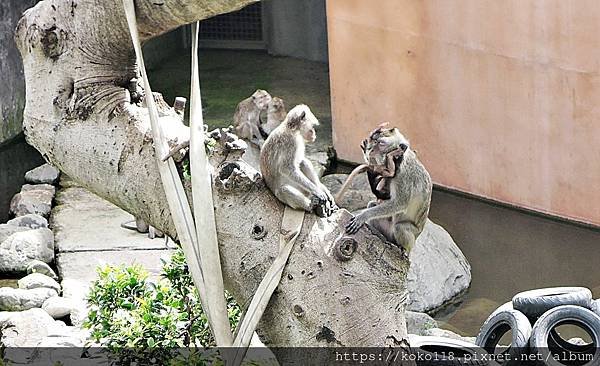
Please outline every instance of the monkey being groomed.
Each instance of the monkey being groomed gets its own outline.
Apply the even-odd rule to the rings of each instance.
[[[361,144],[366,164],[356,168],[344,184],[337,196],[338,200],[349,183],[359,172],[367,171],[371,189],[378,199],[370,202],[367,207],[351,219],[346,227],[346,232],[354,235],[366,222],[384,235],[388,241],[395,243],[409,252],[423,229],[428,216],[431,198],[432,186],[430,175],[410,148],[408,140],[395,128],[385,128],[381,126],[370,134]]]
[[[261,111],[267,109],[272,98],[270,94],[264,90],[258,89],[249,97],[239,103],[235,111],[233,119],[233,123],[236,135],[253,143],[260,147],[264,142],[264,140],[260,130],[261,123],[260,118]]]
[[[318,120],[306,105],[298,105],[289,111],[282,123],[272,131],[262,147],[260,158],[260,166],[262,174],[267,186],[280,201],[293,208],[313,212],[321,217],[328,217],[336,208],[333,197],[329,191],[320,181],[311,163],[305,156],[305,142],[315,142],[316,137],[315,126],[319,124]]]

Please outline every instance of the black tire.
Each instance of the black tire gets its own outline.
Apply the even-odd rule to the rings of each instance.
[[[556,329],[552,329],[549,336],[548,341],[548,346],[550,350],[558,352],[565,351],[575,353],[586,353],[590,352],[595,345],[592,343],[585,345],[574,344],[562,338]]]
[[[592,295],[589,289],[581,287],[557,287],[555,288],[549,288],[533,290],[522,292],[514,296],[512,300],[514,309],[520,311],[527,316],[530,320],[534,320],[549,310],[558,306],[565,305],[575,305],[583,307],[587,309],[591,308]]]
[[[591,366],[600,364],[600,317],[590,310],[578,306],[570,305],[564,305],[552,309],[545,313],[538,319],[533,328],[530,340],[530,345],[532,353],[541,355],[546,365],[550,366],[573,365],[587,365]],[[567,347],[561,347],[558,341],[555,337],[557,332],[552,333],[556,327],[567,324],[579,326],[589,334],[592,339],[592,346],[578,346],[568,343]],[[569,359],[572,355],[579,360],[585,360],[584,362],[576,363],[572,362],[568,363],[562,363],[554,359],[554,354],[559,354],[562,360]]]
[[[447,366],[472,365],[476,366],[491,365],[489,354],[484,350],[476,345],[468,342],[442,337],[409,335],[409,342],[412,353],[421,357],[417,359],[416,366]]]
[[[490,354],[495,354],[497,345],[500,340],[508,331],[512,331],[511,346],[499,353],[503,357],[495,357],[500,365],[521,365],[522,355],[527,353],[529,349],[529,342],[532,330],[529,320],[524,314],[517,310],[513,309],[511,301],[500,307],[490,315],[483,324],[476,339],[476,344]]]

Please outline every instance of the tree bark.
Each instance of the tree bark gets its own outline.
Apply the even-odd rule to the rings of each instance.
[[[176,237],[157,169],[147,110],[141,105],[131,104],[127,85],[136,75],[135,57],[120,0],[45,0],[26,12],[18,25],[15,38],[23,58],[26,82],[26,105],[24,115],[24,129],[29,143],[36,147],[47,160],[88,189],[172,236]],[[268,346],[398,346],[407,335],[404,316],[408,259],[402,251],[365,227],[351,239],[343,236],[343,226],[350,216],[346,210],[339,210],[329,219],[319,219],[312,215],[306,215],[302,232],[291,255],[282,280],[261,322],[259,333]],[[241,158],[245,145],[228,132],[213,134],[219,140],[210,162],[215,169],[214,198],[225,286],[243,306],[249,302],[263,275],[278,251],[280,226],[283,207],[263,184],[259,173]],[[187,23],[238,9],[253,0],[137,0],[136,5],[142,38],[147,40]],[[189,136],[189,131],[175,111],[155,95],[159,101],[161,120],[172,146]]]

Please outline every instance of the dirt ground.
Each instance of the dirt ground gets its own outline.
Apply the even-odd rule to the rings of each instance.
[[[288,110],[299,103],[307,104],[322,124],[317,130],[320,141],[331,141],[331,115],[329,87],[329,73],[327,64],[302,60],[288,57],[275,57],[259,51],[215,50],[200,50],[200,80],[205,122],[212,128],[230,126],[237,103],[251,95],[258,88],[267,90],[271,95],[282,97]],[[189,97],[190,63],[190,53],[166,60],[158,67],[150,71],[150,81],[154,90],[162,92],[167,102],[171,104],[176,96]]]

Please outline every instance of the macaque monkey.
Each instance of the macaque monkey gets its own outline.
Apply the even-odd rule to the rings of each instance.
[[[260,131],[260,115],[263,110],[267,108],[272,99],[269,93],[264,90],[258,89],[249,97],[238,104],[233,118],[233,123],[236,135],[241,138],[252,142],[259,146],[263,146],[264,140]]]
[[[293,208],[315,213],[320,217],[328,217],[336,207],[332,196],[328,189],[321,183],[311,163],[305,156],[305,142],[315,142],[316,137],[315,126],[319,124],[317,119],[306,105],[299,105],[290,110],[283,122],[276,128],[272,132],[266,140],[262,148],[260,156],[260,166],[265,183],[273,193],[280,201]]]
[[[384,178],[390,178],[395,176],[396,164],[396,159],[401,157],[404,152],[400,147],[386,154],[385,162],[383,165],[369,164],[362,164],[354,169],[344,183],[338,192],[335,197],[336,202],[340,202],[342,199],[345,192],[357,175],[367,171],[367,173],[372,192],[378,199],[389,199],[389,179]]]
[[[428,216],[432,190],[432,182],[429,174],[410,148],[408,140],[395,128],[385,128],[381,126],[375,130],[360,144],[363,150],[365,161],[368,166],[379,166],[383,168],[368,169],[370,187],[378,197],[378,201],[370,201],[368,207],[352,218],[346,226],[346,232],[353,235],[367,222],[384,235],[388,241],[395,243],[410,252],[418,236],[422,232]],[[395,168],[393,176],[389,176],[390,158]]]
[[[263,135],[266,137],[277,127],[281,124],[287,115],[284,103],[282,99],[278,97],[273,97],[268,105],[267,114],[267,122],[262,125],[261,128],[264,133]]]

